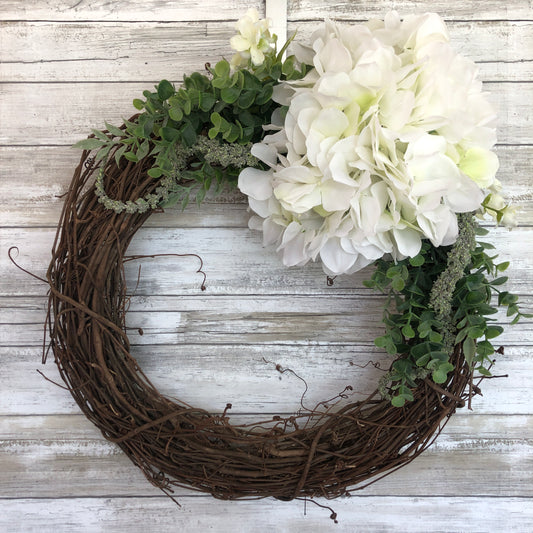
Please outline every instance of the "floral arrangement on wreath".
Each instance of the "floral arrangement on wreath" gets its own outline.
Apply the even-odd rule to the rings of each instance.
[[[263,232],[264,245],[275,247],[286,266],[300,266],[319,259],[328,276],[353,273],[372,263],[376,268],[366,285],[388,293],[391,299],[383,314],[386,333],[374,342],[391,354],[401,354],[380,383],[380,392],[399,408],[412,399],[417,379],[429,377],[437,384],[444,383],[453,367],[449,357],[460,343],[471,370],[488,377],[495,349],[491,341],[504,330],[489,316],[495,314],[494,295],[515,323],[521,316],[515,295],[500,289],[508,278],[498,275],[508,267],[508,262],[497,263],[489,245],[476,239],[489,232],[475,222],[488,216],[510,228],[516,225],[515,208],[505,202],[497,173],[495,114],[482,89],[475,64],[452,50],[444,22],[436,13],[401,18],[394,12],[364,24],[342,25],[327,20],[312,35],[308,46],[290,39],[278,52],[276,36],[269,32],[269,24],[252,9],[237,23],[238,34],[230,40],[235,53],[231,61],[222,60],[202,74],[197,72],[185,77],[180,89],[165,80],[132,104],[141,112],[121,128],[110,125],[75,146],[98,151],[95,159],[137,162],[149,156],[154,162],[147,174],[160,183],[153,194],[128,203],[108,196],[103,185],[103,168],[95,184],[100,203],[116,212],[136,213],[179,204],[184,208],[191,198],[200,204],[209,190],[220,191],[225,184],[236,185],[248,198],[251,212],[250,227]],[[289,45],[293,53],[285,58]]]

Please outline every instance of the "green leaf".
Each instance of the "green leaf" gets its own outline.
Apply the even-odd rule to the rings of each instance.
[[[96,138],[98,138],[102,140],[106,143],[109,142],[110,139],[106,134],[101,131],[96,129],[92,129],[92,131]]]
[[[288,77],[289,78],[294,73],[295,67],[295,56],[289,56],[285,61],[282,66],[282,73]]]
[[[428,342],[422,342],[412,347],[410,352],[412,356],[416,359],[432,351],[432,347],[430,343]]]
[[[460,330],[457,335],[455,340],[455,344],[457,344],[464,340],[467,336],[468,332],[468,328],[463,328],[465,329]]]
[[[210,119],[214,127],[217,128],[217,131],[220,130],[221,125],[223,120],[221,116],[218,112],[213,112],[210,117]]]
[[[107,144],[105,141],[99,139],[93,138],[90,138],[79,141],[73,145],[73,148],[85,150],[93,150],[98,149]]]
[[[442,370],[440,368],[432,372],[432,378],[435,383],[440,384],[445,382],[447,378],[447,373]]]
[[[389,340],[388,336],[379,336],[381,337],[377,337],[374,341],[374,344],[378,347],[382,348],[386,346],[388,344]]]
[[[238,100],[238,104],[240,109],[246,109],[250,107],[254,102],[256,94],[256,92],[252,90],[247,90],[249,91],[244,90],[241,94]]]
[[[503,272],[510,266],[510,262],[508,261],[504,262],[503,262],[497,265],[496,264],[496,268],[499,272]]]
[[[507,276],[503,276],[495,279],[490,282],[490,285],[497,286],[497,285],[501,285],[507,282],[508,281],[508,277]]]
[[[423,255],[419,254],[417,256],[410,258],[409,257],[409,262],[413,267],[417,267],[421,266],[425,263],[425,259]]]
[[[464,340],[463,346],[463,351],[466,361],[471,367],[476,353],[476,344],[473,338],[469,337]]]
[[[196,141],[197,137],[195,129],[188,120],[180,130],[183,142],[187,146],[192,146]]]
[[[140,160],[144,159],[148,154],[150,146],[148,141],[146,139],[140,146],[136,153],[137,158]]]
[[[429,352],[424,355],[418,358],[416,361],[417,366],[421,367],[425,367],[429,361],[431,357],[431,356]]]
[[[241,93],[241,91],[238,87],[232,86],[234,87],[229,87],[221,89],[221,97],[223,101],[229,104],[236,102],[239,97]]]
[[[220,60],[215,66],[214,70],[215,74],[219,77],[226,77],[229,75],[230,71],[230,67],[229,63],[225,60]]]
[[[508,305],[516,303],[518,300],[518,296],[510,293],[502,293],[500,294],[499,303],[501,305]]]
[[[181,121],[183,117],[183,112],[180,107],[174,106],[169,109],[169,115],[171,119],[177,122]]]
[[[210,111],[216,102],[214,95],[205,92],[201,94],[199,106],[202,111],[206,112]]]
[[[477,345],[477,352],[480,356],[485,357],[487,357],[491,355],[495,352],[495,350],[493,346],[489,341],[485,340],[484,341],[480,341]]]
[[[502,334],[503,332],[503,327],[499,326],[488,326],[485,332],[485,335],[486,339],[492,339]]]
[[[405,288],[405,284],[404,280],[400,277],[399,276],[394,278],[393,279],[391,284],[394,290],[398,291],[398,292],[403,290]]]
[[[136,155],[132,152],[125,152],[124,155],[125,158],[130,161],[136,163],[138,162],[138,159]]]
[[[159,168],[155,167],[148,170],[147,174],[151,177],[154,178],[158,178],[162,176],[163,174],[162,170]]]
[[[407,339],[414,338],[415,336],[415,332],[411,326],[409,325],[405,325],[402,329],[402,333],[405,338]]]
[[[163,101],[166,100],[175,94],[176,91],[170,82],[166,80],[162,80],[157,86],[157,92],[159,99]]]
[[[119,166],[120,160],[124,153],[128,148],[128,146],[127,145],[123,145],[119,148],[118,148],[114,155],[115,161],[117,165],[118,166]]]
[[[138,99],[134,99],[133,101],[133,105],[136,109],[141,110],[144,108],[145,102],[142,100]]]
[[[224,136],[223,134],[223,139],[231,143],[236,141],[239,137],[240,133],[241,130],[235,125],[231,124],[229,129],[225,131]]]
[[[484,335],[486,327],[477,326],[473,326],[473,327],[468,328],[468,332],[467,334],[468,338],[472,339],[476,339],[481,337]]]
[[[273,93],[273,86],[270,84],[266,85],[265,85],[256,98],[256,104],[261,105],[265,104],[266,102],[270,101],[271,98]]]
[[[399,396],[394,396],[391,401],[391,404],[396,407],[402,407],[405,405],[406,401],[405,397],[403,396],[397,395]]]
[[[105,121],[105,125],[108,131],[113,135],[117,137],[121,137],[124,135],[124,131],[119,128],[112,125],[106,122]]]
[[[172,143],[178,139],[180,135],[180,132],[174,128],[168,127],[169,126],[161,128],[160,134],[162,139],[170,143]]]
[[[217,77],[219,78],[214,78],[212,82],[212,86],[215,88],[220,89],[231,86],[231,80],[227,77]]]
[[[483,302],[486,300],[486,295],[484,292],[478,291],[474,291],[467,294],[466,298],[466,302],[473,305]],[[467,285],[468,287],[468,282]]]

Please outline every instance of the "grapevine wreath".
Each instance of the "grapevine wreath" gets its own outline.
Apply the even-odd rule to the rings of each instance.
[[[381,20],[342,26],[328,20],[312,34],[309,47],[292,39],[279,50],[267,22],[251,9],[237,24],[238,33],[231,40],[234,56],[185,77],[180,89],[165,80],[133,102],[139,112],[120,127],[109,125],[76,145],[84,151],[67,194],[48,272],[51,347],[61,374],[78,405],[109,441],[115,442],[157,487],[169,494],[176,487],[187,487],[225,499],[272,496],[281,499],[341,496],[408,463],[428,447],[451,415],[478,393],[477,379],[489,375],[495,349],[490,341],[503,331],[493,323],[494,300],[518,321],[517,297],[501,289],[506,263],[496,263],[489,244],[475,240],[488,232],[475,221],[492,216],[500,224],[515,226],[514,208],[504,202],[496,175],[494,115],[477,79],[475,64],[452,51],[444,23],[435,13],[401,19],[394,11]],[[393,356],[388,370],[367,399],[243,425],[231,425],[227,413],[213,414],[159,394],[132,357],[125,324],[127,298],[123,269],[129,242],[153,211],[203,200],[208,191],[218,191],[227,184],[236,185],[249,199],[251,229],[262,230],[265,245],[274,245],[287,266],[302,266],[310,260],[320,260],[329,278],[375,265],[367,285],[390,295],[383,321],[387,331],[374,342]]]

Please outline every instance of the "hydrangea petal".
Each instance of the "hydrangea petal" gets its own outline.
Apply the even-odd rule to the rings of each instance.
[[[240,172],[238,179],[238,187],[241,192],[257,200],[267,200],[272,194],[272,187],[271,183],[272,171],[262,171],[251,167],[247,167]]]
[[[392,230],[398,251],[405,257],[415,257],[420,251],[422,244],[419,231],[406,227],[402,229],[396,227]]]
[[[357,258],[357,254],[347,253],[342,247],[339,238],[330,238],[322,247],[320,251],[321,260],[332,275],[337,275],[347,271],[355,262]]]
[[[499,167],[498,157],[492,152],[483,148],[477,147],[473,147],[466,151],[458,166],[468,176],[480,187],[487,188],[491,186],[494,180],[497,171]]]

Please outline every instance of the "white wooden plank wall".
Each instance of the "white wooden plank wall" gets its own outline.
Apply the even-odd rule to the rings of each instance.
[[[292,0],[285,2],[195,0],[0,0],[0,181],[0,532],[165,532],[246,532],[533,531],[533,338],[531,321],[508,329],[502,339],[507,351],[497,362],[496,372],[511,377],[486,382],[472,412],[458,412],[432,448],[414,463],[351,497],[330,503],[340,517],[335,526],[322,508],[300,502],[253,501],[223,502],[182,489],[177,494],[181,509],[149,484],[138,470],[81,415],[67,392],[42,379],[39,368],[52,380],[60,379],[53,364],[40,365],[46,286],[16,270],[7,259],[8,246],[20,247],[19,263],[41,276],[46,270],[62,199],[79,155],[68,147],[106,120],[117,123],[134,112],[130,101],[163,77],[179,82],[181,76],[231,53],[228,44],[236,20],[251,6],[275,16],[286,9],[289,34],[297,29],[303,39],[324,16],[351,21],[381,15],[393,7],[401,13],[438,11],[448,22],[454,45],[476,61],[499,114],[500,179],[522,209],[520,227],[511,232],[499,229],[492,236],[504,259],[512,259],[512,289],[520,294],[526,310],[532,311],[531,279],[533,255],[532,157],[533,153],[533,14],[531,0],[338,1]],[[208,279],[208,293],[201,293],[194,258],[144,260],[140,282],[128,316],[135,352],[143,368],[162,391],[205,408],[218,411],[231,401],[235,418],[295,412],[301,391],[299,380],[278,374],[262,358],[292,368],[309,382],[308,404],[333,396],[350,383],[360,395],[371,390],[377,372],[357,367],[370,360],[387,361],[371,343],[380,330],[380,298],[360,286],[367,273],[339,279],[329,288],[319,266],[284,270],[270,250],[262,250],[260,235],[248,231],[246,205],[238,195],[229,195],[183,214],[172,211],[152,217],[133,242],[134,253],[198,253],[204,258]],[[131,288],[136,284],[137,266],[129,264],[127,276]],[[286,21],[280,18],[276,25],[282,32]]]

